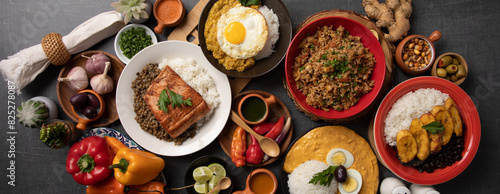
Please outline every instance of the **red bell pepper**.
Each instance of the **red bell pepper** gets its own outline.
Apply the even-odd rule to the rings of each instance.
[[[274,140],[280,135],[283,129],[284,123],[284,116],[281,116],[278,121],[274,124],[273,128],[264,136]]]
[[[266,134],[268,132],[273,128],[274,124],[274,123],[269,122],[266,122],[259,124],[255,126],[252,128],[257,134],[262,135]]]
[[[247,151],[246,152],[246,161],[249,163],[254,164],[258,164],[262,163],[264,155],[264,153],[259,144],[256,138],[251,135],[251,143],[248,147]]]
[[[105,179],[111,174],[112,170],[107,167],[112,163],[112,158],[106,141],[104,138],[95,136],[90,136],[74,144],[70,149],[67,157],[66,164],[66,169],[68,173],[72,174],[74,180],[80,184],[85,185],[91,185],[95,184],[100,181]]]

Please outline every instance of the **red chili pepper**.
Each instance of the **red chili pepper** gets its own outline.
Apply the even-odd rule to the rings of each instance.
[[[70,149],[67,157],[66,164],[66,169],[68,173],[72,174],[74,180],[80,184],[85,185],[91,185],[95,184],[100,181],[106,179],[110,175],[112,171],[108,167],[112,162],[112,158],[106,141],[103,137],[92,136],[84,139],[79,142],[75,143]]]
[[[252,128],[257,134],[262,135],[263,135],[270,131],[274,125],[274,123],[269,122],[265,122],[260,124],[259,124],[255,126]]]
[[[231,158],[234,164],[238,167],[245,165],[245,161],[246,141],[246,133],[244,129],[238,126],[233,135],[233,137],[231,145]]]
[[[277,138],[283,129],[284,123],[284,118],[282,115],[276,123],[275,123],[273,127],[265,136],[266,137],[270,138],[274,140]]]
[[[254,164],[258,164],[262,163],[264,155],[264,153],[261,148],[256,138],[252,136],[250,136],[252,140],[250,145],[249,145],[247,150],[246,153],[246,161],[249,163]]]

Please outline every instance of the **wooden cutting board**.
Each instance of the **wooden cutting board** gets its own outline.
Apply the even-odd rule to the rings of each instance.
[[[175,28],[167,38],[169,40],[176,40],[189,42],[188,40],[188,36],[193,36],[194,40],[190,42],[197,45],[199,45],[197,26],[199,21],[200,16],[205,6],[210,0],[200,0],[186,16],[183,22]],[[237,78],[233,79],[229,79],[230,84],[233,96],[239,94],[248,83],[252,79],[248,78]]]

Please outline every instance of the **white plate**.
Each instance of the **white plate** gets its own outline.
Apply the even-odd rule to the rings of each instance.
[[[210,64],[204,56],[199,46],[187,42],[175,41],[164,41],[146,48],[133,57],[129,64],[125,66],[117,85],[116,102],[117,109],[120,120],[124,128],[130,137],[141,146],[146,149],[157,154],[167,156],[181,156],[193,153],[205,147],[213,141],[217,137],[224,127],[228,119],[232,101],[230,85],[227,76],[216,69]],[[169,142],[158,139],[153,135],[141,129],[139,125],[134,118],[136,115],[133,109],[133,91],[131,87],[131,82],[137,78],[136,73],[141,71],[146,64],[151,63],[159,63],[165,58],[175,58],[173,57],[189,58],[193,58],[197,63],[206,68],[214,81],[220,96],[221,103],[217,109],[215,109],[209,121],[205,122],[194,137],[186,140],[180,145],[175,146],[174,142]]]
[[[115,53],[118,58],[124,63],[127,64],[129,63],[131,59],[127,58],[123,53],[119,45],[119,40],[121,36],[121,34],[130,29],[134,27],[135,28],[141,28],[145,29],[146,34],[150,35],[153,44],[159,43],[158,42],[155,33],[148,27],[144,25],[140,24],[129,24],[121,29],[117,34],[115,37],[114,46]]]

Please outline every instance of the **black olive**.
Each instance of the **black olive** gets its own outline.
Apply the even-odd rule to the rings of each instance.
[[[90,105],[97,109],[100,108],[100,102],[98,98],[93,94],[91,93],[87,93],[89,105]]]
[[[96,109],[95,108],[91,106],[87,106],[84,110],[84,113],[83,113],[88,119],[92,119],[98,116],[96,115],[98,114]]]
[[[347,179],[347,172],[346,168],[342,165],[340,165],[335,169],[334,173],[336,181],[342,183],[346,181]]]
[[[86,93],[80,93],[73,95],[70,99],[70,104],[75,107],[85,107],[89,99]]]

